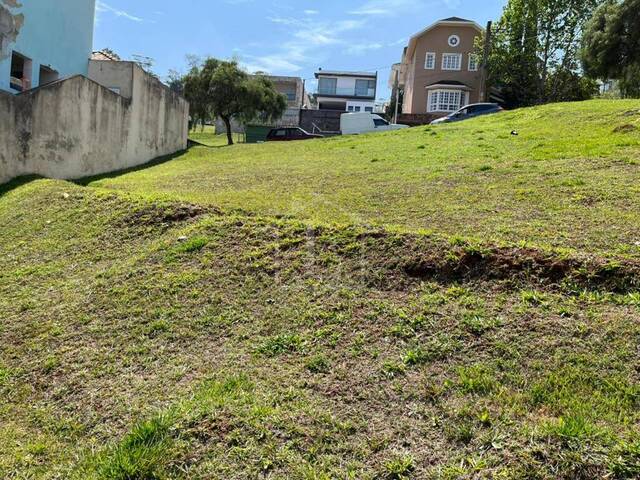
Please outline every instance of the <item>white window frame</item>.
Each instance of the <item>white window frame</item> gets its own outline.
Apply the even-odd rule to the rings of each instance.
[[[451,113],[456,111],[463,107],[467,104],[467,97],[468,93],[466,91],[457,89],[447,89],[443,88],[439,89],[429,90],[427,98],[427,113]]]
[[[460,53],[443,53],[442,58],[442,70],[445,71],[461,71],[462,69],[462,54]],[[447,58],[449,58],[450,57],[455,57],[458,59],[457,62],[457,68],[450,68],[447,64]]]
[[[479,56],[476,54],[469,54],[468,65],[468,70],[470,71],[474,71],[474,72],[479,70]],[[473,61],[475,67],[473,69],[472,67],[472,63]]]
[[[437,55],[435,52],[428,52],[426,53],[425,62],[425,70],[435,70],[436,67]]]

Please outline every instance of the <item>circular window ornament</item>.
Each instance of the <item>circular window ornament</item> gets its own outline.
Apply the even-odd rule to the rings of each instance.
[[[460,37],[457,35],[451,35],[448,40],[448,42],[449,46],[454,47],[458,47],[460,43]]]

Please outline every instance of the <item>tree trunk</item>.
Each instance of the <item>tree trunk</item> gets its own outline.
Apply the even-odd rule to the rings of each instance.
[[[227,135],[228,145],[230,146],[234,144],[233,140],[233,136],[231,128],[231,122],[229,117],[224,116],[222,117],[221,117],[225,125],[227,131]]]

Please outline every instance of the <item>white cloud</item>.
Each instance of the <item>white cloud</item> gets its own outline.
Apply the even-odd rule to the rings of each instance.
[[[360,55],[370,51],[373,51],[381,49],[385,46],[379,43],[361,43],[359,44],[352,44],[347,47],[346,53],[352,55]]]
[[[355,20],[351,19],[339,21],[325,21],[307,17],[299,18],[274,16],[267,19],[272,22],[287,27],[289,39],[281,44],[277,51],[264,56],[244,55],[245,59],[242,63],[245,68],[250,71],[263,71],[276,74],[296,73],[313,62],[319,62],[321,56],[326,53],[326,48],[331,46],[348,44],[343,35],[349,32],[357,30],[366,25],[366,20],[362,19]]]
[[[375,16],[392,16],[406,14],[414,9],[419,2],[415,0],[369,0],[357,9],[351,11],[350,13],[354,15]]]
[[[98,0],[96,6],[96,10],[99,14],[107,12],[119,17],[136,22],[143,22],[144,20],[143,18],[133,15],[126,11],[114,8],[101,0]]]
[[[279,55],[270,55],[259,57],[249,55],[247,57],[247,61],[242,62],[243,67],[250,72],[260,71],[270,73],[294,73],[300,71],[303,67],[284,58]]]

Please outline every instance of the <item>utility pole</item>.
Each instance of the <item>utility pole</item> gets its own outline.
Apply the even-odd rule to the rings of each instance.
[[[481,93],[481,101],[488,102],[490,98],[490,93],[488,88],[489,66],[489,57],[491,52],[492,38],[492,21],[488,21],[486,29],[486,35],[484,49],[482,70]]]
[[[398,69],[397,71],[396,69],[395,88],[396,97],[395,100],[395,106],[394,119],[393,123],[396,124],[398,123],[399,103],[400,92],[399,87],[399,83],[400,69]]]

